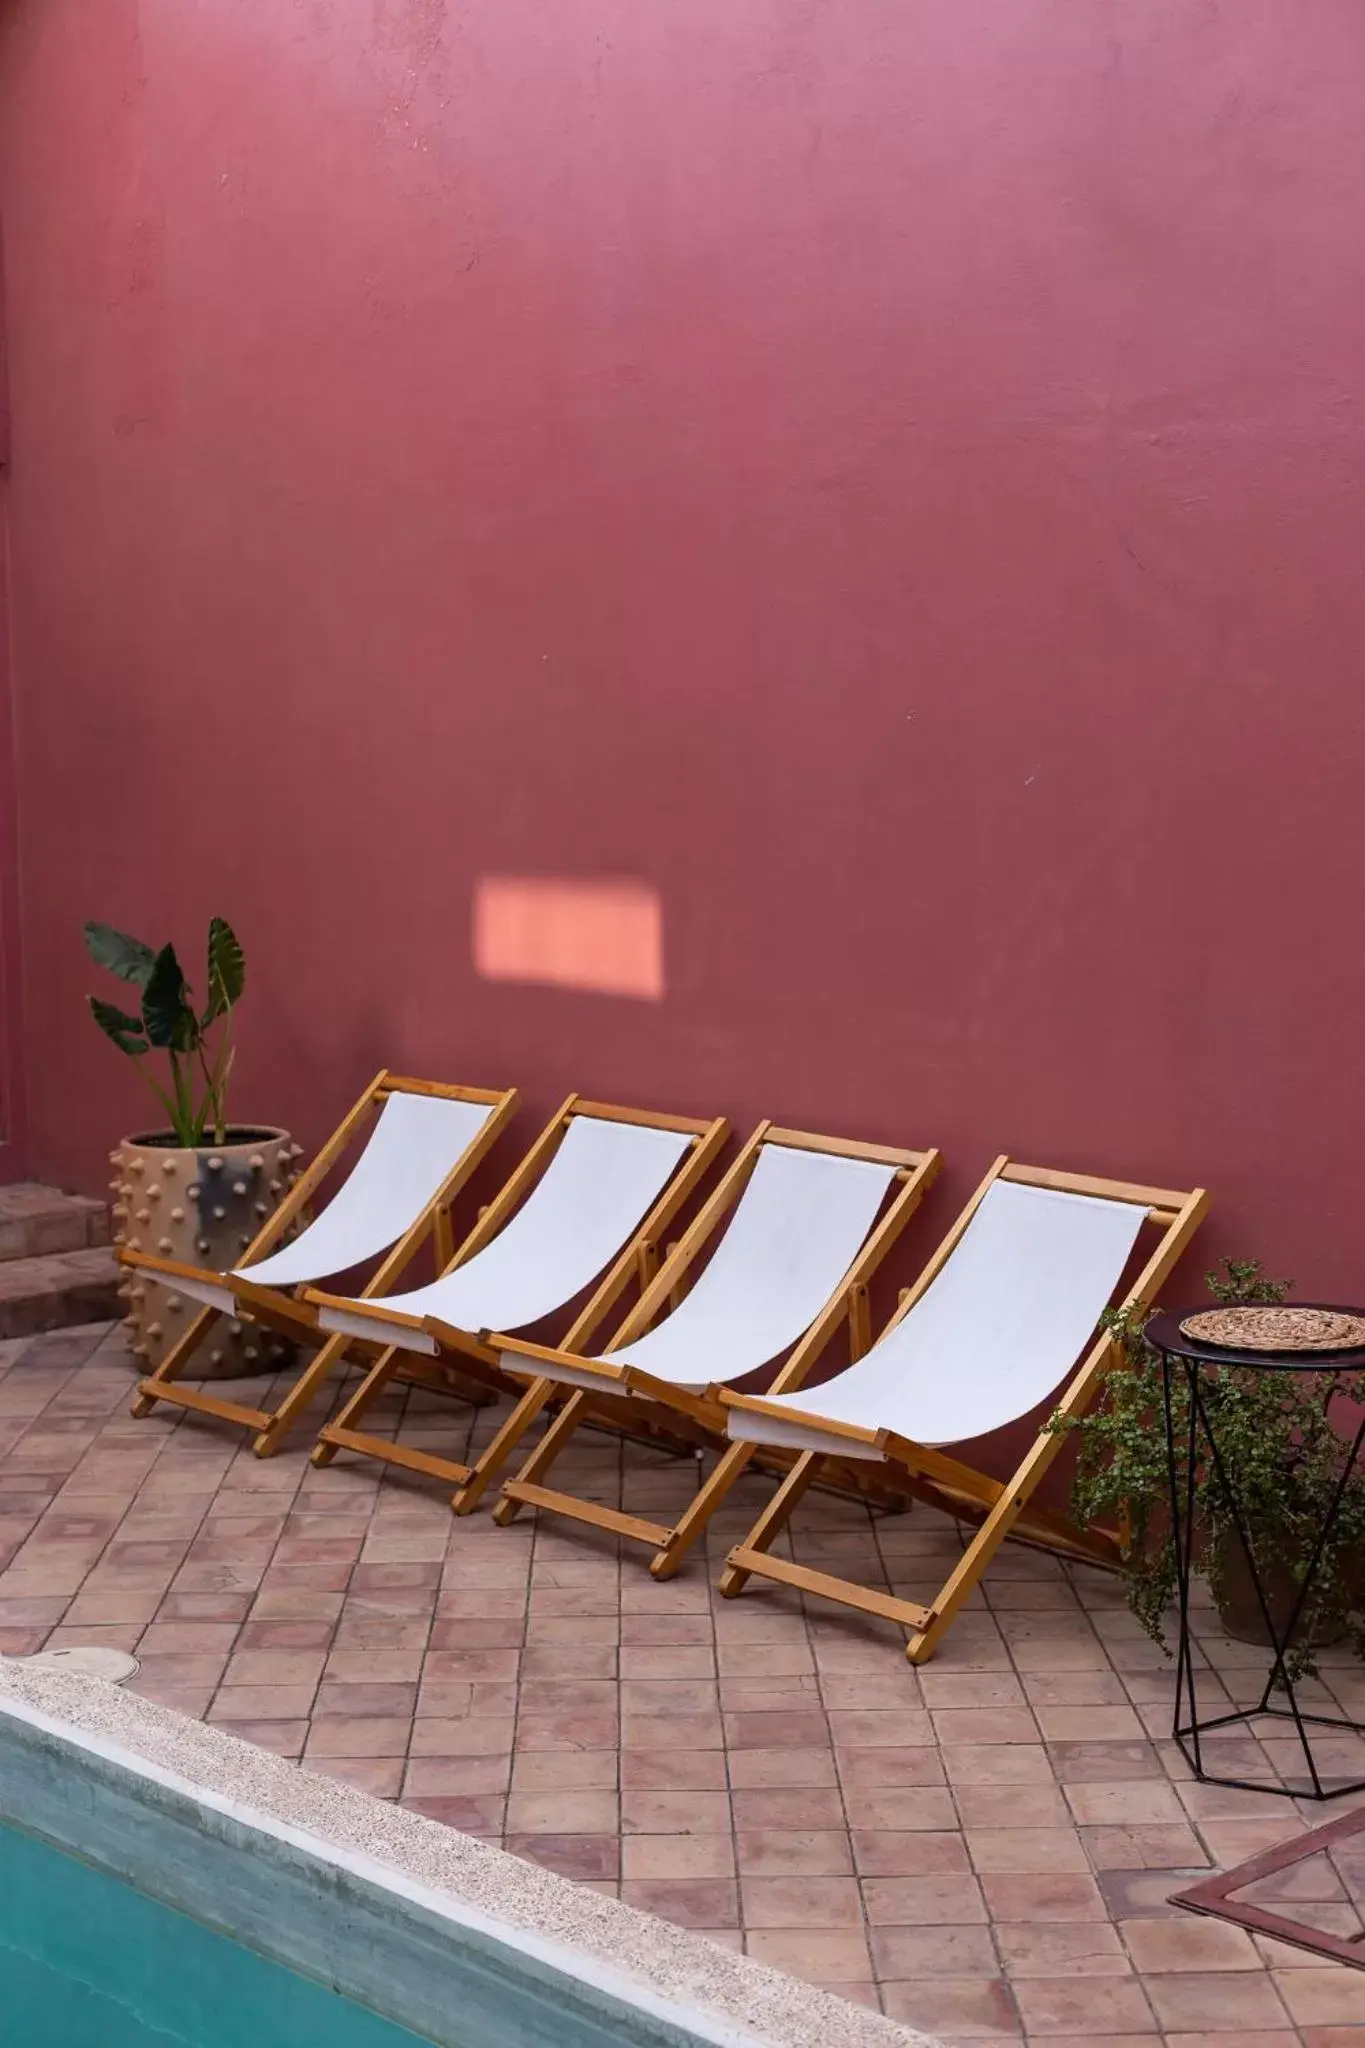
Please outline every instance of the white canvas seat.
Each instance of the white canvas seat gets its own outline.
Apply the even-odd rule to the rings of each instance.
[[[1013,1478],[998,1482],[943,1454],[941,1447],[980,1439],[1034,1412],[1075,1373],[1060,1404],[1066,1413],[1082,1413],[1111,1357],[1112,1339],[1104,1332],[1076,1372],[1077,1362],[1118,1289],[1145,1223],[1157,1223],[1162,1239],[1126,1297],[1145,1305],[1177,1259],[1208,1205],[1202,1189],[1186,1194],[1022,1167],[1000,1159],[878,1342],[849,1368],[810,1392],[749,1396],[721,1390],[728,1436],[738,1444],[796,1451],[798,1462],[749,1539],[732,1551],[721,1589],[733,1595],[753,1572],[906,1622],[912,1629],[911,1658],[927,1656],[999,1542],[1027,1509],[1029,1536],[1084,1555],[1111,1554],[1112,1548],[1030,1505],[1031,1494],[1063,1442],[1059,1433],[1041,1432]],[[984,1511],[983,1529],[939,1596],[929,1607],[901,1600],[768,1556],[768,1547],[793,1510],[821,1457],[882,1462],[913,1492],[964,1516]]]
[[[674,1311],[640,1337],[610,1349],[604,1358],[570,1362],[544,1350],[522,1351],[512,1342],[503,1346],[504,1360],[515,1366],[518,1356],[533,1359],[537,1372],[573,1385],[629,1386],[629,1367],[656,1381],[696,1391],[758,1371],[797,1340],[839,1284],[869,1229],[895,1175],[894,1166],[766,1143],[714,1255]]]
[[[353,1170],[318,1216],[280,1249],[258,1260],[248,1260],[226,1277],[197,1274],[180,1280],[180,1290],[227,1313],[233,1313],[237,1297],[230,1282],[239,1278],[255,1287],[288,1288],[347,1272],[391,1248],[426,1210],[454,1167],[494,1113],[488,1103],[394,1093],[383,1104],[370,1137]]]
[[[439,1339],[422,1325],[429,1321],[472,1333],[529,1324],[559,1308],[592,1283],[633,1232],[692,1144],[686,1133],[580,1117],[571,1124],[542,1179],[501,1232],[465,1262],[424,1287],[371,1304],[319,1302],[318,1324],[325,1330],[373,1336],[376,1324],[393,1325],[384,1335],[400,1348],[436,1353]]]
[[[587,1412],[586,1397],[593,1394],[657,1402],[719,1434],[724,1416],[706,1390],[761,1370],[797,1346],[782,1384],[798,1384],[845,1314],[860,1315],[869,1274],[901,1229],[937,1171],[938,1155],[819,1138],[760,1125],[691,1232],[601,1354],[588,1357],[500,1335],[491,1339],[507,1366],[537,1375],[508,1429],[520,1434],[542,1405],[552,1383],[577,1391],[518,1476],[505,1486],[496,1517],[505,1524],[525,1503],[595,1523],[650,1543],[671,1570],[717,1506],[743,1462],[735,1459],[690,1509],[685,1531],[644,1522],[537,1483]],[[665,1314],[669,1301],[728,1213],[731,1218],[688,1292]],[[899,1181],[904,1184],[876,1237],[869,1236],[891,1189]]]
[[[570,1305],[597,1282],[597,1290],[563,1342],[586,1342],[633,1275],[646,1276],[641,1254],[679,1207],[724,1137],[725,1121],[672,1118],[574,1099],[562,1108],[513,1180],[439,1278],[424,1287],[374,1301],[305,1290],[321,1328],[347,1338],[364,1337],[388,1347],[340,1415],[322,1431],[314,1459],[323,1464],[340,1447],[468,1483],[475,1469],[360,1432],[355,1424],[389,1381],[402,1354],[432,1357],[447,1351],[481,1367],[491,1383],[522,1393],[521,1385],[501,1375],[498,1352],[484,1341],[491,1327],[530,1325]]]
[[[928,1446],[962,1442],[987,1434],[1032,1411],[1058,1385],[1093,1331],[1123,1272],[1146,1214],[1134,1205],[998,1180],[990,1187],[949,1260],[923,1295],[862,1359],[812,1392],[767,1397],[763,1410],[731,1408],[727,1428],[732,1438],[877,1458],[881,1451],[838,1432],[820,1433],[822,1420],[877,1433],[886,1430]]]
[[[291,1292],[299,1285],[377,1261],[363,1291],[371,1299],[395,1284],[425,1241],[434,1241],[439,1263],[450,1255],[449,1209],[516,1108],[517,1090],[494,1091],[411,1079],[381,1071],[351,1109],[248,1248],[240,1267],[225,1274],[133,1251],[122,1253],[125,1263],[202,1307],[155,1373],[141,1383],[134,1414],[145,1414],[161,1399],[261,1431],[254,1446],[262,1456],[276,1448],[286,1427],[319,1390],[351,1340],[339,1334],[323,1344],[275,1409],[252,1408],[179,1383],[216,1316],[243,1317],[311,1336],[316,1327],[314,1313]],[[369,1135],[349,1175],[313,1221],[287,1235],[370,1119]],[[217,1165],[206,1147],[201,1174]]]

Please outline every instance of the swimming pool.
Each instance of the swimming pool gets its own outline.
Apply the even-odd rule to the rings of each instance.
[[[835,2048],[925,2048],[925,2037],[429,1821],[91,1679],[29,1671],[0,1659],[0,2042],[7,2048],[375,2048]]]
[[[417,2048],[420,2037],[187,1917],[99,1870],[19,1830],[0,1826],[0,2039],[19,2048],[209,2048],[230,2048],[247,2041],[255,2048],[299,2048],[300,2043],[327,2041],[334,2048]]]

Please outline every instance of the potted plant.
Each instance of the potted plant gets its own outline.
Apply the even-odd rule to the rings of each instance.
[[[1306,1557],[1340,1484],[1351,1441],[1336,1425],[1337,1403],[1365,1400],[1365,1375],[1326,1368],[1273,1374],[1207,1367],[1202,1386],[1231,1486],[1236,1493],[1277,1631],[1282,1632],[1293,1611]],[[1052,1428],[1076,1434],[1078,1450],[1071,1505],[1078,1521],[1118,1523],[1129,1608],[1149,1635],[1164,1647],[1163,1621],[1177,1591],[1178,1570],[1169,1512],[1170,1475],[1160,1357],[1142,1337],[1148,1311],[1108,1316],[1121,1356],[1093,1410],[1081,1418],[1054,1417]],[[1349,1634],[1358,1653],[1365,1656],[1365,1590],[1360,1565],[1365,1536],[1365,1473],[1357,1472],[1347,1481],[1331,1546],[1321,1560],[1311,1601],[1301,1615],[1287,1661],[1291,1679],[1312,1672],[1314,1648]],[[1195,1470],[1193,1567],[1209,1584],[1224,1630],[1241,1640],[1269,1641],[1234,1518],[1218,1474],[1201,1445]],[[1265,1278],[1259,1261],[1226,1261],[1206,1276],[1210,1294],[1221,1304],[1274,1303],[1284,1300],[1290,1284]],[[1180,1453],[1188,1441],[1188,1397],[1183,1373],[1172,1379],[1172,1415]]]
[[[226,1099],[233,1064],[232,1021],[246,979],[243,950],[227,921],[214,917],[208,927],[205,1003],[199,1007],[172,945],[157,950],[105,924],[85,925],[86,946],[94,962],[137,991],[135,1011],[91,995],[90,1012],[107,1037],[139,1067],[167,1117],[167,1127],[134,1134],[109,1155],[115,1168],[115,1242],[191,1265],[227,1270],[236,1264],[297,1174],[298,1146],[277,1126],[236,1126],[228,1121]],[[195,1303],[133,1270],[120,1289],[131,1310],[125,1323],[134,1353],[154,1369],[187,1328]],[[254,1326],[217,1320],[192,1370],[196,1377],[231,1377],[262,1371],[287,1347]]]

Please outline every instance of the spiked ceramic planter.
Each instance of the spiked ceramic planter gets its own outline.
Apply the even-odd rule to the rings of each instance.
[[[224,1144],[185,1148],[173,1144],[169,1131],[127,1138],[109,1158],[117,1170],[114,1210],[115,1244],[223,1272],[234,1268],[296,1178],[301,1148],[280,1128],[229,1126]],[[125,1273],[120,1289],[128,1308],[124,1323],[132,1349],[150,1372],[182,1334],[200,1305],[136,1270]],[[185,1375],[191,1378],[238,1378],[273,1370],[292,1353],[288,1340],[258,1326],[217,1318]]]

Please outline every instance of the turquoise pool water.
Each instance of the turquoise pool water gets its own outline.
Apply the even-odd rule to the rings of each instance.
[[[28,1834],[0,1824],[0,2041],[4,2048],[314,2048],[422,2048],[421,2038]]]

